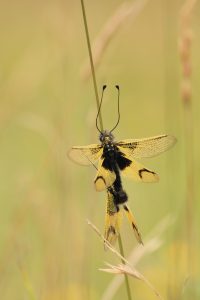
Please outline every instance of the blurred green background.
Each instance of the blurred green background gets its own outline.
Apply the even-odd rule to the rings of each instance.
[[[106,193],[95,193],[93,182],[95,171],[94,167],[86,168],[73,164],[66,156],[67,150],[73,145],[85,145],[98,142],[98,133],[95,127],[96,107],[95,97],[91,78],[87,81],[81,78],[81,68],[88,55],[81,11],[80,1],[1,1],[0,18],[0,66],[0,215],[0,291],[1,299],[40,299],[44,300],[65,299],[79,300],[85,299],[100,300],[114,276],[99,271],[106,261],[117,265],[118,261],[114,255],[104,251],[103,246],[96,234],[85,224],[88,217],[103,233],[106,199]],[[180,95],[181,69],[178,48],[180,11],[183,1],[174,0],[148,1],[137,18],[128,17],[113,38],[103,56],[99,67],[96,73],[99,91],[103,83],[107,85],[102,113],[105,128],[113,128],[117,117],[117,99],[114,85],[119,84],[121,88],[121,121],[114,133],[117,139],[146,137],[164,133],[168,133],[177,137],[178,142],[172,150],[156,158],[143,161],[144,165],[156,171],[160,176],[160,182],[156,184],[139,184],[124,180],[124,185],[129,195],[129,205],[135,214],[141,232],[144,238],[169,215],[175,219],[162,234],[163,245],[155,251],[142,257],[136,268],[145,275],[166,299],[200,299],[199,270],[199,241],[196,237],[200,208],[197,202],[200,194],[199,181],[200,162],[199,157],[200,146],[199,139],[200,120],[199,115],[200,37],[200,3],[196,4],[192,21],[194,36],[192,44],[192,58],[193,72],[192,76],[194,143],[194,173],[195,201],[193,215],[194,222],[191,229],[194,234],[193,242],[194,278],[186,283],[188,260],[187,256],[186,221],[186,172],[183,108]],[[92,42],[107,20],[123,2],[118,0],[100,1],[86,1],[88,21]],[[155,295],[142,282],[129,278],[134,299],[156,299]],[[125,218],[121,233],[126,256],[138,246],[130,227]],[[123,284],[112,299],[126,299],[126,292]]]

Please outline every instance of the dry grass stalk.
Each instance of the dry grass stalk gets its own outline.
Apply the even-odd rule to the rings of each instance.
[[[138,1],[124,2],[121,4],[110,18],[105,24],[103,28],[95,40],[92,46],[93,59],[94,67],[97,68],[101,61],[103,55],[108,45],[123,23],[128,17],[132,16],[133,19],[136,18],[145,6],[148,1],[149,0],[136,0]],[[86,80],[90,77],[91,73],[91,68],[89,62],[90,61],[86,61],[81,68],[81,77],[85,80]]]
[[[123,245],[120,236],[119,235],[118,240],[120,237],[120,242],[119,245],[120,249],[120,253],[107,241],[94,224],[93,224],[88,220],[87,219],[88,226],[89,224],[98,235],[104,243],[104,248],[105,246],[108,250],[109,249],[121,259],[122,263],[129,265],[129,262],[124,258],[123,251]],[[128,299],[132,300],[131,294],[130,287],[127,274],[124,274],[125,281],[127,294]]]
[[[97,233],[100,238],[104,243],[104,245],[116,255],[125,263],[130,266],[128,260],[127,260],[112,246],[104,237],[93,223],[88,220],[87,221],[88,225]]]
[[[192,14],[194,10],[195,5],[197,1],[195,0],[186,0],[181,10],[180,17],[180,30],[179,47],[180,59],[182,67],[181,95],[184,112],[184,126],[185,148],[186,172],[187,176],[186,181],[186,227],[188,250],[188,272],[191,273],[193,268],[193,261],[192,246],[193,242],[194,214],[195,207],[194,206],[194,168],[193,145],[193,124],[192,101],[192,90],[191,77],[192,73],[191,54],[192,40],[193,36],[192,27],[191,20],[192,22]]]
[[[131,268],[128,266],[123,264],[123,265],[114,266],[109,264],[106,264],[111,268],[105,269],[99,269],[102,271],[114,274],[125,274],[135,278],[144,282],[155,294],[159,299],[163,299],[161,296],[151,283],[139,272],[134,268],[133,267]]]
[[[143,282],[147,284],[149,288],[153,291],[158,298],[163,299],[157,291],[153,286],[141,273],[131,266],[131,263],[118,252],[104,237],[93,223],[88,220],[87,221],[88,225],[97,233],[100,238],[112,252],[125,263],[125,264],[117,266],[113,266],[109,264],[107,265],[111,268],[107,269],[99,269],[102,271],[111,273],[115,274],[119,274],[128,275],[136,278],[143,281]]]
[[[144,247],[140,247],[139,245],[133,249],[133,250],[130,255],[129,254],[128,260],[131,264],[131,266],[136,266],[144,256],[154,252],[159,249],[162,245],[161,235],[166,231],[168,227],[174,223],[174,218],[168,215],[167,217],[166,217],[159,223],[157,225],[152,231],[149,235],[144,241]],[[103,295],[101,299],[104,300],[109,300],[113,299],[124,280],[124,278],[122,277],[114,277],[105,290]]]

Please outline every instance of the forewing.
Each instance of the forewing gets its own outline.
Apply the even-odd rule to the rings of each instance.
[[[158,182],[159,178],[157,174],[154,172],[144,167],[144,166],[133,159],[129,157],[128,159],[122,152],[123,155],[119,155],[117,159],[117,163],[122,174],[122,175],[130,178],[134,180],[135,181],[149,183]]]
[[[90,144],[92,145],[82,146],[75,146],[70,149],[68,153],[68,157],[73,161],[77,163],[82,165],[86,165],[95,164],[97,161],[101,156],[103,152],[103,149],[101,145],[97,144]]]
[[[116,144],[120,151],[125,153],[127,157],[128,156],[131,156],[135,158],[146,158],[155,156],[160,154],[161,153],[166,151],[173,146],[176,142],[176,138],[170,135],[158,135],[160,136],[148,137],[150,138],[136,139],[131,139],[123,140],[119,142]]]
[[[99,161],[98,168],[97,168],[98,170],[96,176],[94,180],[95,187],[97,191],[102,191],[106,189],[111,186],[114,182],[116,178],[115,172],[108,169],[104,167],[105,158],[102,159],[102,157]]]

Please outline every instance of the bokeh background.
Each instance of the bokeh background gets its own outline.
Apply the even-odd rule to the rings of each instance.
[[[96,107],[92,78],[84,79],[82,75],[83,66],[88,55],[81,11],[80,1],[29,1],[19,0],[15,1],[1,1],[0,21],[0,173],[0,299],[40,299],[44,300],[67,299],[77,300],[81,299],[106,300],[105,294],[115,276],[101,272],[97,269],[104,267],[104,262],[119,263],[118,259],[108,251],[104,251],[102,243],[86,222],[87,217],[103,232],[106,200],[106,193],[96,193],[93,184],[96,169],[75,165],[66,157],[67,150],[73,145],[85,145],[98,142],[98,133],[95,127]],[[142,255],[135,267],[155,286],[165,299],[200,299],[199,249],[198,230],[200,208],[198,202],[200,191],[199,187],[200,151],[199,135],[200,121],[199,115],[200,73],[200,5],[197,0],[191,22],[193,34],[191,58],[193,71],[191,77],[193,115],[189,126],[194,137],[194,146],[189,147],[194,164],[192,170],[193,179],[188,192],[195,196],[190,197],[192,210],[188,220],[186,200],[188,168],[186,158],[186,144],[184,108],[181,96],[182,69],[178,49],[180,34],[180,11],[184,1],[176,0],[147,1],[137,16],[129,15],[113,36],[104,52],[96,73],[99,91],[103,83],[107,85],[102,112],[105,129],[113,128],[117,117],[117,96],[114,85],[119,84],[121,88],[120,110],[121,120],[115,132],[116,139],[145,137],[165,133],[177,136],[178,142],[174,148],[159,157],[141,161],[148,167],[156,171],[160,176],[159,184],[140,184],[124,180],[124,185],[129,195],[129,204],[137,219],[138,225],[146,243],[154,236],[163,242],[154,249]],[[124,1],[88,1],[86,5],[91,41],[95,39],[106,23]],[[140,251],[128,221],[124,219],[121,232],[126,257],[133,251]],[[133,299],[156,299],[155,294],[142,282],[130,277]],[[123,283],[112,299],[127,299],[126,291]],[[189,246],[187,235],[188,225],[193,237]]]

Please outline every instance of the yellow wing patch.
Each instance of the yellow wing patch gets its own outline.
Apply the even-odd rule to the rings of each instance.
[[[99,192],[104,190],[111,186],[114,182],[116,178],[115,172],[113,172],[109,170],[106,169],[102,166],[104,158],[99,160],[98,170],[96,176],[94,180],[95,187],[98,192],[99,190]]]
[[[129,157],[130,163],[130,165],[125,168],[126,169],[121,170],[122,175],[129,178],[135,180],[133,181],[148,183],[158,182],[159,180],[159,176],[154,172],[146,168],[141,164],[134,160]]]
[[[68,157],[73,161],[81,165],[86,165],[95,164],[102,155],[103,153],[103,149],[101,145],[97,144],[90,144],[92,145],[82,146],[75,146],[70,149],[68,153]]]

